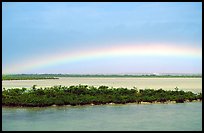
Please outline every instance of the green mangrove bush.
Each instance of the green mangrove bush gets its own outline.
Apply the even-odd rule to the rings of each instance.
[[[202,100],[202,93],[195,94],[189,91],[185,92],[181,90],[175,89],[177,90],[167,90],[157,89],[159,90],[149,89],[139,90],[136,88],[131,89],[123,88],[111,88],[104,86],[97,87],[85,85],[69,86],[70,87],[64,86],[57,86],[41,88],[37,88],[36,88],[35,84],[32,88],[26,88],[18,89],[20,88],[2,89],[2,106],[20,106],[41,107],[55,105],[73,105],[73,106],[77,105],[96,104],[118,103],[123,104],[137,102],[135,103],[148,102],[161,102],[163,103],[169,101],[175,101],[179,103],[185,102],[186,100],[190,101],[197,100]]]

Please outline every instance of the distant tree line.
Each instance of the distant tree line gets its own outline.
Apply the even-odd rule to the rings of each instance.
[[[169,90],[157,89],[159,90],[149,89],[139,90],[136,88],[132,89],[122,88],[116,88],[104,86],[97,87],[85,85],[69,86],[70,87],[62,86],[57,86],[41,88],[36,88],[36,84],[31,88],[26,88],[18,89],[20,88],[3,89],[2,94],[2,106],[19,106],[38,107],[42,107],[54,105],[82,105],[93,104],[97,105],[99,104],[116,103],[120,104],[131,103],[151,102],[149,103],[158,102],[164,103],[170,101],[176,101],[176,103],[182,103],[186,101],[202,100],[202,93],[195,94],[189,91],[185,92],[177,88],[174,90]]]
[[[59,79],[55,77],[50,75],[36,74],[13,74],[11,75],[2,75],[2,80],[31,80],[46,79]]]
[[[126,74],[122,75],[112,75],[96,74],[15,74],[5,75],[6,74],[2,75],[2,80],[24,80],[41,79],[58,79],[58,77],[122,77],[126,78],[124,77],[146,78],[202,78],[202,75],[158,75],[152,74],[136,75],[130,75]]]

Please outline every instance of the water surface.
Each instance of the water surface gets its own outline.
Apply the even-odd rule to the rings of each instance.
[[[202,131],[202,102],[193,102],[191,103],[163,104],[155,104],[145,105],[137,104],[115,105],[108,105],[86,106],[74,106],[69,107],[65,106],[61,107],[29,108],[12,108],[2,107],[2,127],[3,131],[16,130],[33,130],[38,131],[42,130],[53,131],[55,130],[60,131],[77,131],[75,130],[96,131],[108,130],[139,131],[168,130],[173,131],[177,130],[182,131]]]
[[[37,87],[47,87],[51,86],[58,85],[66,86],[83,84],[84,85],[98,86],[105,85],[111,87],[125,87],[130,89],[134,87],[136,87],[139,89],[151,88],[154,89],[159,89],[161,88],[165,90],[172,90],[176,87],[185,91],[200,92],[202,92],[202,78],[131,78],[125,77],[119,78],[121,77],[113,78],[104,78],[106,77],[99,78],[79,77],[62,77],[58,79],[30,80],[20,80],[2,81],[2,88],[21,87],[19,88],[26,87],[32,87],[33,85],[37,85]]]

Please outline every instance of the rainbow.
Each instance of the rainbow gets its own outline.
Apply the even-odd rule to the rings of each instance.
[[[146,56],[144,57],[153,56],[160,56],[187,57],[202,58],[202,49],[188,45],[183,46],[185,45],[167,44],[158,44],[153,43],[149,44],[130,44],[102,46],[102,47],[83,48],[83,49],[79,48],[75,50],[69,51],[71,50],[67,50],[67,52],[63,52],[58,54],[47,54],[29,58],[25,60],[19,61],[16,63],[11,64],[7,67],[5,69],[4,73],[22,73],[26,71],[31,70],[38,68],[50,66],[63,63],[68,63],[85,60],[90,59],[106,58],[110,57],[127,56]]]

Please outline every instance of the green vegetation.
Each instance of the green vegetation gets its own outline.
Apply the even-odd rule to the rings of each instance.
[[[78,74],[12,74],[10,75],[2,75],[2,80],[31,80],[36,79],[34,80],[41,79],[58,79],[57,77],[87,77],[105,78],[110,77],[121,77],[126,78],[124,77],[132,78],[130,77],[137,78],[202,78],[202,75],[197,74],[191,75],[157,75],[153,74],[139,75],[126,75],[128,74],[122,75],[111,75],[95,74],[90,75],[88,74],[82,74],[84,75]]]
[[[53,76],[45,74],[14,74],[10,75],[2,75],[2,80],[31,80],[46,79],[59,79],[57,78],[56,78]]]
[[[40,88],[36,88],[36,84],[30,89],[26,88],[18,89],[19,88],[7,89],[6,91],[5,87],[2,92],[2,106],[19,106],[38,107],[42,107],[54,105],[74,105],[72,106],[79,105],[94,104],[96,105],[100,104],[115,103],[121,104],[130,103],[137,102],[135,103],[148,102],[162,102],[162,103],[170,101],[175,101],[179,103],[185,102],[187,100],[191,101],[194,100],[202,100],[202,93],[196,94],[189,92],[185,92],[176,88],[172,91],[170,90],[166,91],[161,89],[157,90],[151,89],[138,90],[137,88],[132,89],[122,88],[110,88],[106,86],[102,86],[98,87],[83,85],[65,87],[67,86],[59,86]]]

